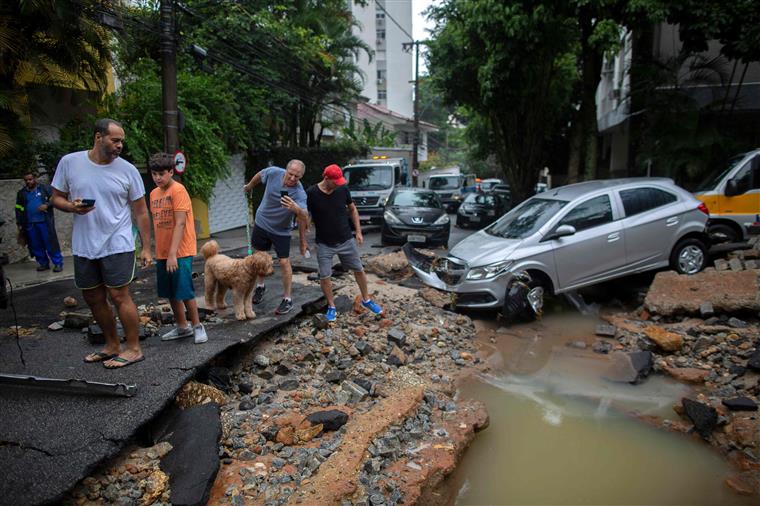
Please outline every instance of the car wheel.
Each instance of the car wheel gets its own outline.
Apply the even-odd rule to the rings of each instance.
[[[516,279],[508,286],[502,311],[502,315],[509,321],[532,321],[540,317],[543,312],[545,289],[537,280],[526,280]]]
[[[708,229],[708,233],[713,243],[730,243],[737,242],[739,239],[737,231],[728,225],[719,223],[710,226]]]
[[[707,260],[707,248],[703,242],[694,238],[687,238],[678,242],[671,253],[670,262],[670,266],[680,274],[694,274],[700,271],[705,267]]]

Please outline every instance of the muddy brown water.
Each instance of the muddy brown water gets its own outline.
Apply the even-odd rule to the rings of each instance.
[[[460,505],[567,505],[574,504],[626,505],[757,505],[756,500],[737,495],[725,486],[724,481],[733,471],[715,450],[688,437],[653,428],[636,419],[631,413],[654,414],[673,419],[672,405],[690,392],[689,387],[660,376],[652,376],[640,385],[614,384],[601,378],[608,364],[606,357],[591,352],[597,318],[569,312],[548,315],[540,322],[505,328],[490,320],[476,320],[479,339],[487,346],[493,347],[491,372],[472,379],[463,384],[458,395],[485,402],[490,416],[490,426],[478,435],[447,484],[450,502]],[[565,343],[584,340],[590,347],[586,350],[568,348]]]

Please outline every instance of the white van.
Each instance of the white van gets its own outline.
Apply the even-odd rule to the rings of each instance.
[[[747,153],[741,154],[731,159],[726,166],[716,170],[700,185],[695,193],[696,198],[705,203],[709,211],[710,220],[707,231],[714,242],[732,242],[748,240],[748,230],[760,228],[760,148]]]
[[[412,180],[407,160],[403,158],[388,158],[384,156],[376,156],[371,159],[359,161],[343,168],[343,173],[347,181],[347,185],[358,211],[361,224],[367,223],[382,224],[385,202],[395,188],[402,187],[411,187]]]

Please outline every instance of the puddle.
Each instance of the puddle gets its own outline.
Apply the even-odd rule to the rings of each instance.
[[[461,387],[460,395],[485,402],[490,416],[490,427],[478,435],[448,483],[453,503],[461,505],[595,504],[614,505],[751,505],[753,500],[736,495],[723,484],[732,471],[719,455],[708,447],[686,437],[653,428],[631,417],[628,413],[655,414],[675,419],[671,405],[689,392],[689,387],[657,375],[636,386],[608,382],[600,378],[607,366],[606,357],[590,352],[598,319],[574,313],[550,314],[540,322],[500,329],[492,322],[478,322],[479,338],[487,342],[496,337],[493,373],[472,379]],[[589,351],[565,347],[567,341],[583,341],[589,344]]]

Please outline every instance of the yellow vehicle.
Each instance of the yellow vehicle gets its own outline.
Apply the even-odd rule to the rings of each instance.
[[[750,152],[739,155],[730,160],[727,167],[715,171],[699,187],[695,193],[696,198],[705,203],[709,210],[710,220],[708,226],[708,233],[714,242],[734,242],[747,240],[750,229],[757,230],[760,226],[760,148]]]

